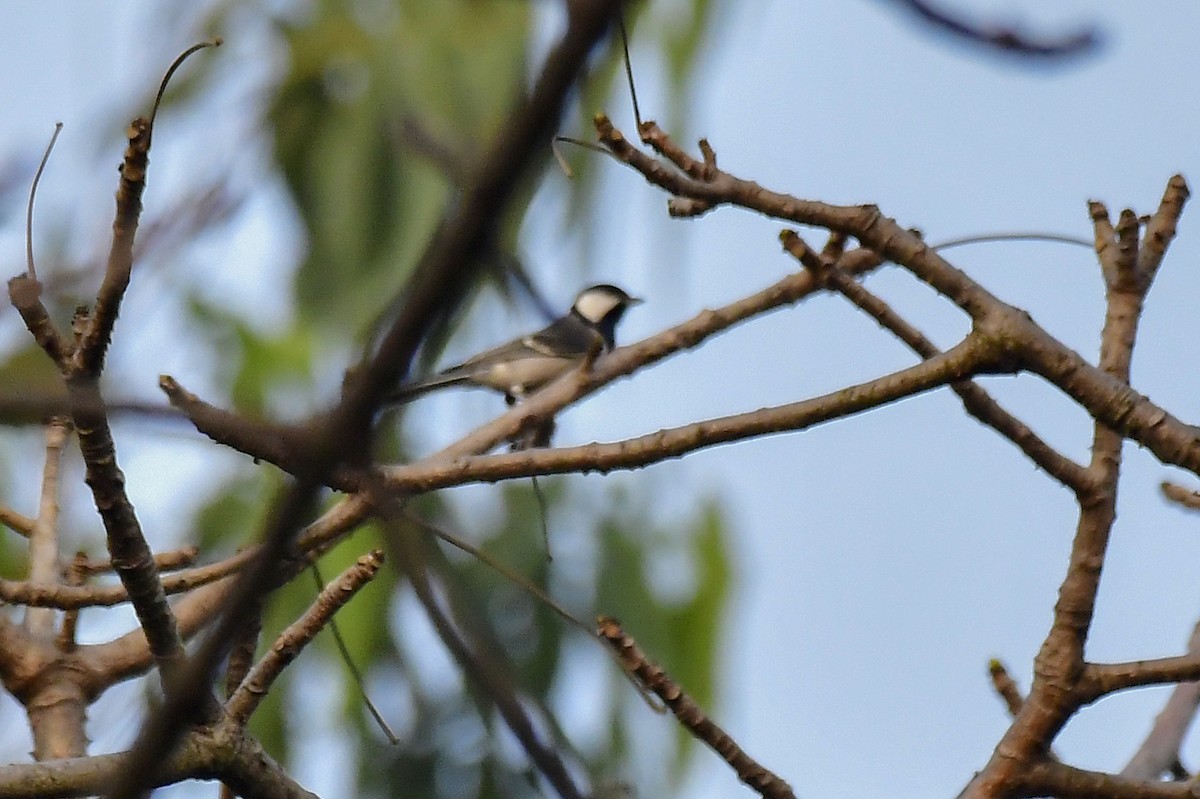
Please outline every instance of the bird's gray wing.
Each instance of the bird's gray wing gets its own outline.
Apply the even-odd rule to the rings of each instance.
[[[601,335],[577,316],[569,315],[558,320],[540,331],[480,353],[460,364],[450,367],[430,376],[407,383],[388,397],[390,402],[407,402],[429,391],[456,384],[479,382],[490,385],[488,377],[497,366],[510,365],[519,373],[521,363],[545,359],[568,360],[581,359],[604,341]]]
[[[543,356],[560,357],[574,359],[581,359],[598,346],[603,346],[604,342],[603,337],[596,330],[573,313],[556,321],[549,326],[521,340],[525,346]]]

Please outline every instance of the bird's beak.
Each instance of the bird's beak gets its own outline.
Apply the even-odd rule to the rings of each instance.
[[[632,306],[643,304],[645,300],[639,297],[629,297],[627,301],[627,305]]]

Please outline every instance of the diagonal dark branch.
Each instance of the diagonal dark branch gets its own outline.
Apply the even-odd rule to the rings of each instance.
[[[572,3],[566,32],[551,52],[529,98],[516,108],[469,186],[428,245],[412,279],[414,287],[374,356],[349,379],[341,403],[329,414],[309,425],[310,444],[307,463],[277,508],[259,554],[237,580],[228,599],[227,610],[189,664],[176,689],[169,691],[161,708],[145,723],[130,757],[134,764],[111,790],[113,799],[131,799],[141,793],[149,767],[169,752],[196,711],[193,697],[204,689],[238,625],[237,608],[246,606],[275,584],[274,573],[307,514],[316,491],[338,465],[347,460],[367,460],[370,449],[369,425],[383,396],[406,373],[426,328],[445,305],[466,290],[477,263],[476,255],[488,244],[519,179],[526,176],[541,146],[550,139],[568,95],[594,44],[603,34],[617,4],[611,0]]]
[[[585,799],[583,795],[559,753],[538,734],[538,727],[523,705],[507,673],[482,657],[470,645],[450,615],[442,606],[430,577],[428,557],[422,548],[427,539],[397,517],[387,528],[394,562],[398,564],[409,578],[415,593],[443,644],[467,677],[482,689],[486,696],[494,705],[535,766],[546,778],[562,799]]]

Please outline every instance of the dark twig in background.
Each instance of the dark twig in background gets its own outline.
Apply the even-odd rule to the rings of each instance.
[[[1044,36],[1038,37],[1014,28],[970,22],[941,9],[934,4],[925,0],[891,0],[908,9],[925,23],[955,36],[967,42],[1023,57],[1033,57],[1041,59],[1065,59],[1094,52],[1101,40],[1097,30],[1084,28],[1072,33],[1057,37]]]
[[[63,126],[61,122],[58,122],[40,162],[31,185],[28,202],[26,218],[26,240],[27,274],[31,280],[37,281],[37,277],[33,249],[33,211],[38,185]]]
[[[442,642],[465,675],[480,688],[497,710],[533,764],[562,799],[584,799],[585,793],[579,789],[566,764],[554,746],[541,738],[538,725],[529,714],[511,681],[511,676],[471,645],[449,612],[443,607],[434,582],[430,579],[429,562],[424,550],[425,540],[415,529],[401,521],[391,521],[388,526],[388,541],[396,562],[401,563],[425,612]]]

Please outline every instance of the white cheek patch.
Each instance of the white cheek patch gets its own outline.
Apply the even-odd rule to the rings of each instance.
[[[586,292],[578,298],[574,308],[579,314],[592,323],[598,323],[620,303],[617,299],[607,294],[595,292]]]

